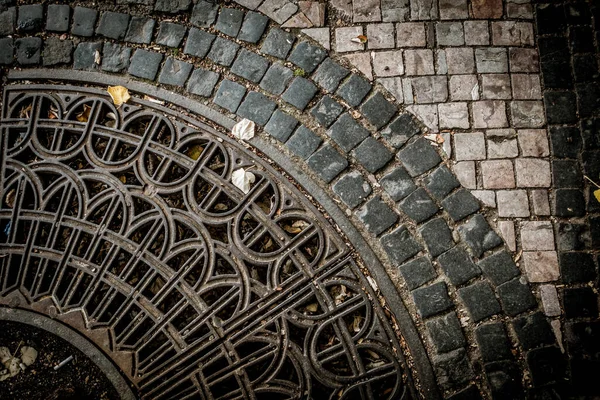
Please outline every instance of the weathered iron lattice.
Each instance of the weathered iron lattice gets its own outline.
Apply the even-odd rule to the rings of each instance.
[[[203,123],[139,98],[117,109],[104,92],[88,88],[33,85],[6,86],[2,114],[0,241],[0,299],[18,290],[30,305],[50,298],[58,314],[81,311],[89,337],[98,337],[92,332],[104,332],[109,339],[108,352],[145,398],[166,399],[312,398],[317,399],[396,399],[414,397],[412,381],[407,375],[398,340],[373,291],[341,237],[296,188],[260,158]],[[258,177],[247,195],[231,184],[231,172],[244,166]]]

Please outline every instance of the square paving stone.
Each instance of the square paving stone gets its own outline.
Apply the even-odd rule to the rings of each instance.
[[[74,8],[73,17],[73,23],[71,29],[71,34],[78,36],[91,37],[94,33],[94,27],[97,19],[98,13],[96,10],[88,8],[78,6]]]
[[[498,322],[479,325],[475,330],[475,337],[484,362],[491,362],[512,359],[512,355],[509,340],[503,323]]]
[[[191,28],[183,51],[186,54],[202,58],[206,56],[216,36],[202,30],[195,28]]]
[[[409,230],[405,226],[400,226],[390,233],[385,235],[381,238],[381,243],[391,262],[395,265],[399,265],[422,250],[422,246],[415,240]],[[415,281],[417,280],[415,276]]]
[[[406,197],[416,189],[416,186],[413,180],[402,166],[398,166],[389,173],[381,178],[380,183],[385,191],[394,201],[398,201]]]
[[[141,49],[137,49],[134,53],[131,59],[130,65],[128,69],[129,74],[143,79],[154,80],[157,74],[163,58],[162,54]]]
[[[445,282],[440,282],[417,289],[412,292],[412,296],[416,306],[418,314],[423,318],[426,318],[438,314],[451,308],[453,304],[448,294],[447,288]]]
[[[38,37],[26,37],[24,38],[20,38],[15,40],[15,45],[17,62],[22,65],[27,65],[38,64],[40,61],[41,50],[42,44],[42,39]]]
[[[269,62],[266,58],[245,49],[242,49],[238,55],[230,71],[237,75],[256,83],[260,82],[269,67]]]
[[[355,212],[356,215],[370,232],[377,236],[390,227],[397,221],[398,215],[386,204],[382,201],[381,197],[375,197],[369,201],[362,207]],[[384,248],[387,246],[383,243]]]
[[[452,312],[440,317],[436,318],[426,322],[426,327],[437,353],[445,353],[465,346],[466,342],[460,326],[459,320],[454,312]]]
[[[103,12],[101,15],[98,28],[97,27],[96,33],[103,36],[117,40],[120,40],[124,38],[128,28],[130,16],[128,14],[112,12]]]
[[[191,0],[157,0],[155,4],[154,9],[157,11],[172,13],[176,13],[180,11],[184,11],[188,10],[191,4]]]
[[[419,257],[400,266],[399,270],[405,281],[409,289],[412,290],[436,278],[437,275],[430,260],[426,257]]]
[[[442,201],[443,207],[454,221],[457,222],[476,212],[480,209],[480,205],[478,201],[468,190],[462,188]]]
[[[547,120],[548,124],[567,124],[577,122],[577,100],[574,92],[570,92],[544,91],[544,102],[546,109]]]
[[[419,138],[398,152],[397,156],[411,176],[418,176],[438,165],[442,161],[439,155],[427,139]]]
[[[369,136],[369,132],[364,127],[354,120],[350,114],[345,113],[331,126],[327,133],[344,151],[348,152],[364,139]]]
[[[155,43],[169,47],[178,48],[180,45],[185,35],[186,31],[186,27],[183,25],[174,23],[166,22],[162,22],[159,27],[158,36]]]
[[[125,41],[142,44],[148,44],[151,42],[155,21],[154,19],[142,17],[132,17],[129,26],[127,33],[125,37]]]
[[[70,7],[65,4],[49,4],[47,11],[46,30],[49,31],[60,32],[64,32],[68,31],[70,18]]]
[[[410,218],[417,223],[419,223],[427,219],[437,213],[438,209],[437,205],[433,202],[431,198],[423,188],[418,188],[403,200],[401,201],[399,205],[402,211]]]
[[[307,159],[311,155],[312,155],[321,143],[322,139],[311,130],[302,125],[296,131],[286,143],[287,147],[295,154],[303,159]]]
[[[207,28],[211,26],[216,19],[219,7],[219,4],[206,1],[200,0],[195,5],[192,11],[190,22],[195,26],[202,28]]]
[[[295,40],[295,38],[293,34],[284,31],[278,28],[273,28],[269,30],[266,38],[263,43],[260,50],[264,53],[281,59],[285,59],[290,51]]]
[[[192,64],[169,57],[166,61],[162,69],[158,79],[159,83],[183,87],[186,81],[192,70],[193,66]]]
[[[452,249],[444,253],[438,257],[438,262],[451,283],[456,286],[462,284],[475,277],[481,274],[479,268],[472,262],[471,258],[466,251],[457,246]]]
[[[46,66],[60,64],[67,64],[71,62],[71,55],[73,51],[73,42],[70,40],[61,40],[55,37],[50,37],[45,40],[44,44],[43,57],[43,65]]]
[[[566,365],[565,358],[560,349],[556,346],[550,346],[532,350],[527,353],[527,364],[531,372],[534,384],[538,387],[544,385],[563,381],[565,378],[565,371]]]
[[[420,133],[420,127],[416,124],[412,115],[408,113],[401,114],[391,123],[385,129],[381,130],[382,137],[391,145],[398,150],[413,136]]]
[[[520,343],[524,350],[528,350],[543,345],[550,345],[555,343],[555,337],[551,327],[546,318],[541,312],[536,312],[536,313],[513,320],[512,325],[518,338]]]
[[[368,121],[379,129],[389,122],[396,112],[397,111],[397,107],[385,99],[383,95],[379,92],[377,92],[364,103],[360,109],[361,113],[365,116]]]
[[[312,73],[321,62],[325,58],[327,54],[326,50],[307,41],[303,41],[296,46],[288,58],[289,61],[301,68],[307,73]]]
[[[116,44],[105,42],[103,48],[102,65],[101,69],[105,71],[114,72],[120,72],[128,68],[130,60],[131,53],[131,49],[127,47]]]
[[[297,76],[283,94],[282,99],[300,110],[304,110],[309,103],[318,91],[317,87],[309,80],[299,76]]]
[[[370,172],[374,173],[385,166],[393,157],[393,154],[380,142],[372,137],[367,137],[364,141],[353,150],[352,154],[361,165]]]
[[[288,139],[298,124],[298,120],[292,116],[280,110],[276,110],[272,115],[264,130],[274,137],[280,141],[285,143]]]
[[[598,298],[591,287],[583,287],[581,288],[566,288],[563,292],[563,302],[566,318],[598,318]]]
[[[320,101],[311,109],[311,113],[320,124],[325,127],[329,127],[338,117],[344,110],[343,106],[336,101],[331,97],[331,96],[327,95],[322,97]]]
[[[504,310],[509,316],[515,316],[536,306],[537,302],[530,289],[524,277],[520,276],[498,286],[497,291]]]
[[[233,113],[235,113],[241,102],[243,97],[246,92],[246,88],[239,84],[229,80],[223,80],[221,83],[213,101],[216,104],[224,108]]]
[[[349,79],[344,82],[338,89],[336,93],[339,96],[349,104],[350,106],[355,107],[359,105],[372,88],[372,86],[368,80],[362,77],[357,74],[352,74]]]
[[[239,45],[230,40],[219,37],[217,37],[214,42],[209,53],[208,53],[207,57],[216,63],[225,66],[230,66],[232,63],[239,47]]]
[[[238,35],[238,39],[244,41],[251,43],[256,43],[260,40],[269,21],[268,17],[252,11],[247,12],[242,25],[240,31]]]
[[[0,65],[9,65],[13,63],[14,59],[14,46],[13,39],[9,37],[10,38],[0,38]]]
[[[560,158],[570,158],[577,159],[582,147],[582,143],[581,136],[579,132],[579,129],[571,127],[553,127],[550,128],[550,138],[553,156]]]
[[[576,189],[556,189],[555,194],[554,209],[555,215],[562,217],[579,217],[585,215],[585,201],[582,190]]]
[[[307,161],[308,166],[320,176],[325,182],[329,183],[347,167],[348,165],[347,159],[331,146],[326,144],[320,149],[312,154]]]
[[[289,68],[285,67],[280,63],[273,63],[269,68],[260,83],[260,87],[270,93],[277,95],[281,95],[284,91],[286,89],[287,85],[293,77],[293,72]]]
[[[570,284],[573,283],[583,283],[595,280],[597,276],[593,257],[591,253],[575,252],[565,252],[560,254],[560,261],[561,277],[564,283]]]
[[[78,45],[74,53],[73,58],[73,69],[84,70],[90,70],[100,68],[95,62],[95,58],[96,52],[100,52],[102,48],[102,42],[83,42]]]
[[[583,183],[583,177],[579,167],[578,161],[574,160],[557,160],[552,162],[552,172],[553,176],[552,180],[555,187],[563,188],[574,187],[581,187]]]
[[[424,224],[419,228],[419,232],[426,244],[431,256],[436,257],[454,246],[454,241],[450,230],[447,223],[441,218],[436,218]]]
[[[241,117],[254,121],[257,125],[263,126],[267,123],[276,107],[276,103],[271,100],[263,94],[254,91],[250,91],[237,111],[237,114]]]
[[[452,173],[445,165],[442,165],[437,168],[429,175],[424,180],[426,187],[430,194],[439,200],[441,200],[448,195],[451,191],[460,186],[460,184],[456,178]]]
[[[501,312],[501,308],[499,303],[495,296],[491,287],[486,281],[480,281],[458,290],[459,297],[465,305],[473,322],[478,322]]]
[[[520,272],[512,258],[504,249],[489,256],[478,262],[478,265],[481,269],[486,277],[496,286],[500,285],[517,276]]]
[[[33,4],[31,5],[23,5],[18,7],[17,27],[20,31],[29,32],[38,31],[42,28],[43,24],[43,6],[40,4]]]
[[[17,19],[17,14],[16,7],[11,7],[6,10],[0,10],[0,35],[5,36],[14,33]]]
[[[443,354],[439,354],[432,357],[433,364],[435,373],[440,383],[440,387],[444,390],[448,390],[456,387],[460,387],[472,380],[475,376],[468,357],[467,353],[464,348],[459,348],[457,349]]]
[[[351,71],[348,70],[329,58],[326,58],[321,64],[313,76],[313,80],[320,86],[328,92],[333,93],[338,87],[340,83]]]
[[[216,24],[215,29],[229,36],[233,37],[237,36],[241,28],[244,16],[244,12],[241,10],[233,8],[222,8],[218,16]]]
[[[504,399],[524,399],[525,396],[521,381],[522,381],[522,367],[517,363],[510,361],[499,361],[486,364],[485,367],[485,372],[487,379],[493,398]]]
[[[371,187],[359,171],[352,171],[342,176],[333,186],[332,189],[342,200],[346,205],[352,209],[359,205],[372,191]]]
[[[215,72],[206,70],[201,68],[196,68],[193,72],[188,82],[187,87],[187,91],[194,94],[205,97],[210,97],[219,78],[219,74]]]
[[[480,257],[484,252],[502,244],[502,240],[492,229],[483,215],[479,214],[475,214],[465,223],[458,227],[459,234],[472,251],[476,257]]]

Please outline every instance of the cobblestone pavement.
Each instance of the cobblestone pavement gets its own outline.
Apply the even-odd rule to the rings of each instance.
[[[258,123],[261,139],[278,149],[279,156],[251,141],[280,167],[317,182],[326,196],[316,198],[357,247],[350,231],[356,228],[389,275],[427,352],[427,361],[414,356],[413,362],[431,364],[435,383],[413,374],[426,398],[476,399],[565,398],[576,395],[600,395],[594,377],[600,376],[598,302],[598,254],[600,235],[600,204],[592,194],[600,180],[600,94],[598,65],[600,10],[591,1],[565,2],[478,0],[333,0],[326,2],[279,0],[237,0],[237,5],[185,0],[119,1],[117,6],[82,2],[75,6],[0,0],[0,65],[4,65],[4,84],[43,77],[36,68],[54,69],[58,81],[80,80],[64,71],[95,71],[111,78],[125,74],[131,82],[147,82],[183,95],[202,106],[207,119],[230,129],[225,120],[248,118]]]

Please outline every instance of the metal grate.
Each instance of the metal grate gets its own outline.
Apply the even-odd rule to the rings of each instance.
[[[135,99],[117,110],[104,92],[87,88],[27,85],[6,87],[2,115],[2,177],[0,223],[0,297],[19,290],[30,304],[51,298],[59,314],[81,309],[88,332],[106,330],[110,339],[108,351],[144,397],[156,399],[239,399],[243,398],[394,399],[414,397],[397,339],[369,284],[336,231],[292,185],[259,157],[202,123],[151,102]],[[243,166],[258,177],[247,195],[231,184],[232,172]]]

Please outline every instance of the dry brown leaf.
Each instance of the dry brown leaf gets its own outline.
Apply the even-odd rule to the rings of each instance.
[[[126,182],[126,176],[122,175],[119,177],[119,179],[120,181],[125,184]]]
[[[16,191],[14,188],[7,193],[5,200],[9,208],[13,208],[16,196]]]
[[[118,107],[125,103],[130,99],[130,95],[127,88],[120,86],[109,86],[107,90],[114,104]]]
[[[316,312],[318,308],[318,304],[317,303],[313,303],[311,304],[310,304],[305,307],[306,311],[311,312]]]
[[[80,122],[88,122],[90,115],[91,110],[91,106],[84,104],[83,107],[84,110],[80,113],[76,115],[76,119]]]
[[[367,42],[368,40],[367,36],[363,35],[360,35],[350,40],[353,42],[358,43],[363,43],[363,44]]]
[[[32,104],[30,104],[30,105],[21,109],[20,114],[20,118],[28,118],[30,117],[30,113],[32,109]]]

